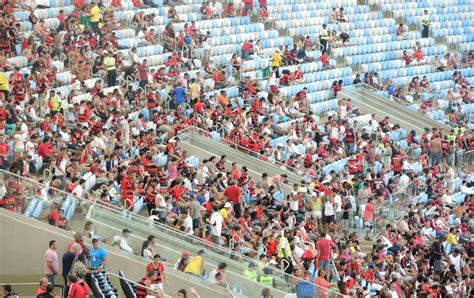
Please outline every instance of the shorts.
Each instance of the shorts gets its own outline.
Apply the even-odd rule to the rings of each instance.
[[[332,216],[325,216],[325,223],[333,223],[334,221],[334,215],[330,215]]]
[[[330,271],[331,267],[330,269],[331,264],[331,260],[319,260],[318,264],[318,268],[319,270]]]
[[[193,230],[199,229],[200,225],[200,221],[198,217],[197,219],[194,219],[192,220],[193,224]]]
[[[366,227],[372,228],[373,226],[373,222],[369,221],[365,221],[364,224]]]
[[[317,219],[321,219],[322,217],[322,212],[320,211],[312,211],[312,217]]]
[[[335,219],[336,223],[337,223],[341,222],[342,218],[342,212],[336,212]]]
[[[241,246],[239,249],[239,252],[242,254],[247,254],[251,252],[251,249],[250,248]]]

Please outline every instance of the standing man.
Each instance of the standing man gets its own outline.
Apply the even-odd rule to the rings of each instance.
[[[92,5],[91,3],[90,16],[90,24],[92,29],[95,34],[100,34],[99,26],[100,16],[100,9],[98,5],[97,6],[97,1],[93,1]]]
[[[107,52],[107,56],[104,60],[104,64],[107,72],[107,79],[108,87],[111,87],[116,85],[117,74],[116,67],[116,63],[115,59],[112,54],[112,52]]]
[[[429,34],[429,32],[430,18],[428,14],[428,10],[424,10],[424,14],[422,20],[422,27],[423,25],[422,34],[422,38],[428,38]]]
[[[232,201],[233,203],[233,207],[236,219],[241,217],[242,209],[242,203],[245,204],[243,200],[242,190],[241,189],[237,184],[235,179],[233,179],[229,181],[229,185],[224,192],[224,196],[228,201]]]
[[[67,284],[67,277],[72,268],[76,255],[76,253],[82,249],[79,243],[74,243],[69,250],[64,253],[62,257],[62,276],[64,280],[65,284]]]
[[[326,53],[327,52],[328,42],[329,33],[327,29],[327,25],[325,24],[323,24],[322,27],[322,29],[320,33],[320,39],[321,49],[322,53]]]
[[[49,247],[47,251],[45,252],[44,263],[45,274],[47,277],[49,283],[54,285],[55,283],[55,279],[59,272],[59,265],[57,253],[57,243],[54,239],[49,242]]]
[[[149,71],[147,65],[147,61],[145,58],[142,63],[138,65],[138,69],[139,81],[139,88],[140,86],[143,90],[148,84],[148,75]]]
[[[222,231],[223,224],[224,220],[222,215],[220,211],[219,213],[219,208],[215,205],[211,208],[213,208],[213,212],[210,219],[211,231],[211,241],[215,244],[220,245],[220,238]]]
[[[99,239],[95,238],[92,241],[92,247],[90,250],[90,267],[96,269],[101,270],[106,266],[108,262],[107,253],[104,248],[100,247],[99,243]]]
[[[280,54],[278,48],[273,55],[272,58],[272,68],[276,75],[276,78],[278,78],[280,77],[279,70],[280,65],[282,61],[282,58]]]
[[[431,166],[435,166],[439,164],[441,160],[442,152],[442,147],[440,137],[439,139],[438,135],[433,135],[430,143],[431,155]]]

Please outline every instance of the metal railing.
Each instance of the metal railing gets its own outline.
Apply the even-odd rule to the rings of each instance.
[[[105,272],[104,275],[106,276],[110,276],[124,281],[128,283],[130,283],[136,286],[139,286],[154,293],[159,294],[161,293],[157,291],[156,290],[134,281],[128,279],[122,276],[117,275],[113,273],[107,272]],[[161,297],[165,298],[169,298],[173,297],[163,292]]]
[[[405,107],[406,109],[410,104],[410,103],[406,101],[392,95],[388,98],[386,99],[393,99],[393,101]],[[357,87],[361,87],[374,91],[383,91],[385,90],[380,90],[373,87],[365,83],[360,83],[352,86]],[[427,111],[420,109],[416,110],[415,112],[422,115],[426,117],[429,119],[434,120],[430,118],[426,115]],[[445,120],[445,124],[453,128],[458,126],[458,125],[446,119],[443,120]],[[439,91],[434,90],[434,91],[430,93],[434,93],[435,101],[436,103],[439,96]],[[466,130],[470,130],[467,127]]]
[[[224,145],[229,149],[233,149],[248,155],[252,158],[258,159],[259,162],[263,163],[274,171],[277,172],[282,172],[282,174],[294,174],[300,178],[304,178],[301,176],[305,173],[304,169],[297,169],[293,167],[289,166],[284,163],[277,161],[273,163],[268,161],[268,157],[250,149],[242,146],[236,143],[226,139],[222,142],[218,142],[213,140],[209,136],[209,132],[195,126],[191,126],[184,129],[180,131],[178,136],[183,135],[190,131],[196,131],[200,135],[209,139],[216,143]],[[302,179],[296,179],[289,176],[287,180],[291,180],[298,185]],[[325,165],[320,165],[320,169],[315,173],[318,175],[322,173],[322,167]],[[185,136],[192,139],[192,135],[188,134]],[[221,133],[221,137],[224,137]]]
[[[48,186],[30,178],[23,177],[0,169],[0,184],[4,185],[7,193],[13,193],[16,182],[22,181],[21,195],[16,198],[24,203],[28,200],[39,199],[36,195],[37,189],[44,188],[55,193],[51,200],[60,204],[71,198],[75,200],[78,207],[84,207],[89,208],[84,220],[92,220],[94,224],[101,229],[101,236],[112,237],[120,234],[123,228],[129,228],[135,233],[143,236],[131,235],[142,242],[134,243],[134,246],[140,249],[143,242],[149,235],[153,235],[162,240],[160,248],[166,249],[170,254],[174,253],[181,254],[176,249],[180,246],[185,250],[198,252],[197,251],[202,249],[206,251],[206,257],[211,260],[211,255],[215,266],[221,262],[226,262],[231,269],[233,266],[240,271],[235,272],[236,281],[241,281],[236,285],[241,287],[240,289],[248,288],[251,283],[259,289],[262,285],[246,279],[236,277],[237,275],[241,275],[247,267],[249,263],[257,261],[239,253],[222,246],[207,242],[202,239],[192,235],[188,235],[178,230],[163,224],[150,222],[144,217],[138,214],[132,213],[128,213],[124,210],[118,207],[111,205],[106,205],[97,200],[88,200],[74,196],[61,190]],[[278,268],[266,265],[265,268],[269,268],[273,273],[276,283],[277,288],[275,290],[289,293],[293,292],[293,287],[289,282],[296,277],[285,273]],[[228,278],[232,274],[230,270],[227,274]],[[104,222],[104,219],[108,219],[109,223]],[[241,284],[245,280],[245,284]]]
[[[12,286],[13,290],[13,292],[18,294],[21,297],[35,297],[35,296],[30,294],[34,293],[39,286],[39,282],[35,282],[29,282],[17,283],[3,282],[0,284],[4,285],[8,285]],[[30,292],[27,294],[22,295],[21,291],[16,290],[19,288],[34,288],[34,291]],[[62,285],[54,285],[55,290],[59,288],[59,295],[57,292],[56,294],[62,297],[63,295],[63,290],[64,290]]]

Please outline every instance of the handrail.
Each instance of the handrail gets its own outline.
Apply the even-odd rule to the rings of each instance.
[[[124,277],[122,277],[113,273],[107,272],[105,272],[104,275],[109,276],[111,276],[117,278],[121,280],[123,280],[129,283],[131,283],[135,285],[139,285],[141,287],[145,289],[153,292],[159,294],[159,292],[151,288],[134,281],[128,279]],[[165,297],[170,297],[172,296],[168,295],[163,291],[164,298]]]
[[[267,157],[257,152],[251,150],[227,139],[226,138],[225,142],[218,142],[218,143],[225,145],[231,149],[236,149],[231,147],[235,147],[240,151],[238,152],[243,152],[249,155],[250,152],[258,157],[252,157],[258,159],[262,162],[266,163],[270,167],[278,168],[278,170],[282,170],[286,172],[292,172],[296,174],[297,171],[304,171],[303,169],[299,170],[295,168],[278,161],[275,161],[275,164],[269,163],[271,162],[266,161]],[[217,142],[206,136],[209,133],[203,129],[196,126],[190,126],[182,130],[180,130],[179,134],[191,130],[195,130],[199,131],[202,136],[206,137],[215,142]],[[319,169],[315,174],[321,174],[323,170]],[[261,157],[266,159],[264,160],[260,159]],[[287,171],[288,168],[291,171]],[[227,144],[232,144],[231,146]],[[300,182],[294,181],[298,183]],[[293,180],[295,179],[290,179]]]
[[[361,83],[353,85],[352,86],[357,88],[362,87],[369,89],[373,91],[384,91],[375,88],[365,83]],[[394,99],[395,102],[403,106],[403,107],[407,107],[408,105],[409,104],[405,101],[399,98],[392,95],[390,97]],[[415,112],[424,116],[431,120],[433,120],[426,115],[426,112],[420,109],[420,110],[415,111]],[[456,127],[458,126],[454,123],[446,119],[445,120],[445,124],[446,124],[452,127]],[[468,127],[465,127],[466,130],[471,131]]]
[[[102,208],[110,210],[121,213],[123,212],[123,209],[112,205],[97,204],[98,200],[90,201],[73,195],[61,190],[46,185],[30,178],[20,176],[16,174],[0,169],[0,183],[2,183],[6,175],[12,176],[18,179],[26,180],[32,184],[34,188],[41,186],[50,189],[55,190],[56,192],[66,196],[69,196],[75,199],[88,205],[91,205],[87,213],[91,212],[93,206],[98,205]],[[219,246],[212,243],[207,243],[202,239],[193,235],[188,235],[176,229],[174,229],[161,223],[153,223],[161,229],[166,230],[174,234],[178,234],[181,239],[186,238],[190,238],[194,243],[198,242],[203,243],[208,247],[211,247],[210,252],[214,249],[221,251],[228,251],[223,246]],[[132,214],[134,219],[140,221],[145,222],[147,226],[151,223],[145,221],[144,217],[138,214]],[[240,258],[248,262],[255,262],[255,260],[248,257],[237,252],[232,253],[238,253]],[[280,270],[279,269],[278,273],[288,278],[288,282],[292,278],[297,278]],[[276,267],[271,267],[272,271],[275,271]],[[321,286],[315,285],[318,289]],[[327,290],[331,292],[328,288]],[[269,266],[268,264],[265,266]]]

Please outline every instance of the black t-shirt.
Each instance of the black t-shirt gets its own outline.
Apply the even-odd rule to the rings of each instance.
[[[433,253],[432,252],[432,256],[433,260],[441,260],[442,258],[443,252],[443,248],[440,243],[436,242],[434,243],[433,244],[432,249],[431,249]]]
[[[343,215],[343,219],[349,219],[349,215],[350,211],[352,208],[352,206],[350,202],[348,201],[344,206]]]
[[[474,246],[473,248],[472,246],[467,249],[467,254],[470,258],[474,257]]]
[[[16,114],[14,110],[14,108],[11,104],[7,104],[5,108],[10,113],[10,117],[7,113],[6,119],[6,123],[9,124],[15,124],[17,122],[17,118]]]

